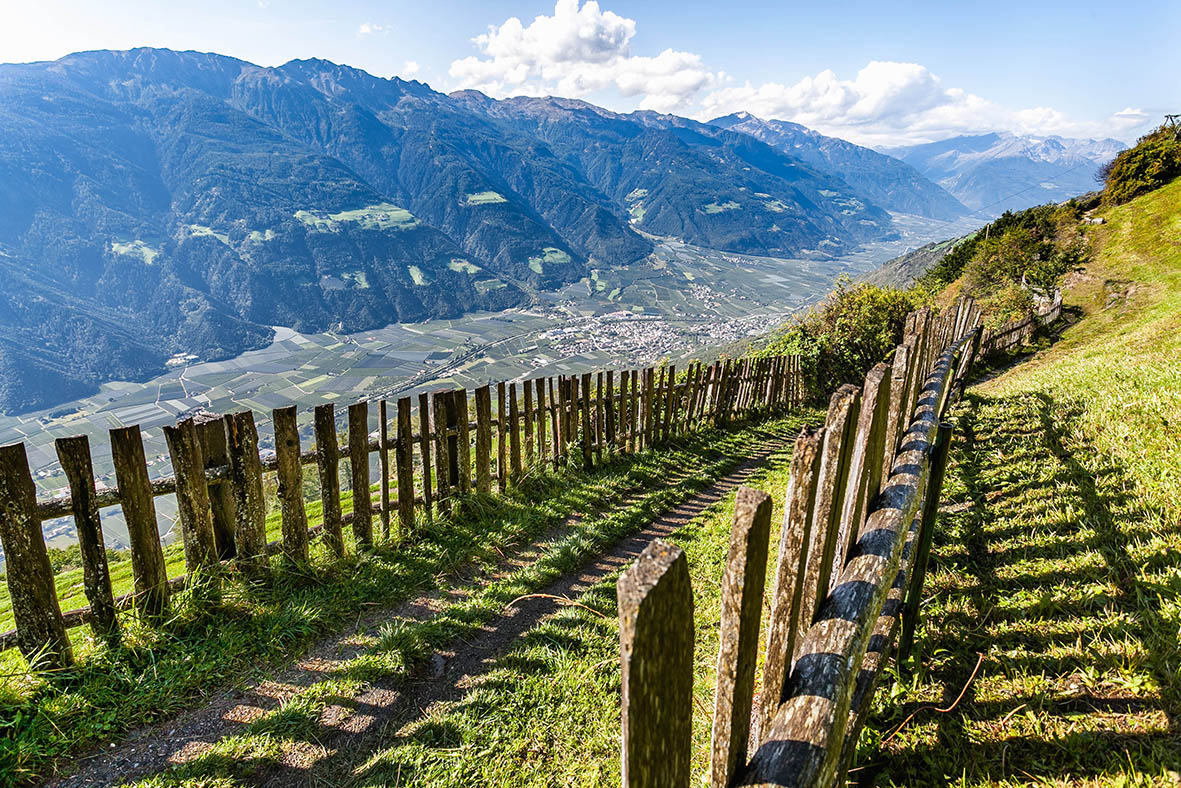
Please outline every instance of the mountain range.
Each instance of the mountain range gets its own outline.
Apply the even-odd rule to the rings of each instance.
[[[1061,201],[1097,189],[1097,171],[1127,146],[1115,139],[1083,140],[1051,136],[1039,137],[1004,132],[952,137],[941,141],[907,147],[884,149],[886,153],[914,167],[917,171],[949,192],[984,219],[1009,210],[1018,210],[1045,203]]]
[[[140,49],[76,53],[53,62],[0,65],[0,410],[26,411],[82,396],[107,379],[141,379],[159,373],[177,353],[214,361],[268,343],[277,324],[301,331],[350,330],[528,304],[536,292],[579,280],[595,269],[644,261],[659,235],[727,251],[789,257],[832,257],[895,234],[890,211],[954,220],[969,208],[912,164],[791,124],[739,114],[706,123],[651,112],[615,113],[581,101],[555,98],[495,100],[471,90],[445,95],[419,82],[383,78],[323,60],[297,60],[271,69],[217,54]]]

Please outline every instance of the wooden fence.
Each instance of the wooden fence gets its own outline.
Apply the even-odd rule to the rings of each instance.
[[[832,396],[824,426],[801,433],[795,444],[777,562],[766,603],[770,610],[760,695],[754,693],[770,531],[770,499],[766,494],[743,487],[737,494],[731,544],[721,583],[720,647],[712,735],[710,785],[833,786],[846,771],[879,676],[889,654],[906,600],[907,637],[911,635],[951,430],[940,423],[947,405],[958,396],[981,346],[980,311],[969,298],[940,315],[924,309],[909,316],[903,344],[867,374],[863,386],[842,385]],[[693,605],[686,558],[679,548],[659,540],[650,545],[618,581],[622,683],[622,767],[624,788],[687,787],[691,757]]]
[[[1061,290],[1056,290],[1051,298],[1039,299],[1033,312],[1022,317],[1016,318],[995,329],[985,331],[982,341],[982,355],[990,355],[1008,350],[1023,345],[1031,338],[1038,327],[1056,322],[1061,316],[1063,303]]]
[[[694,363],[681,375],[671,366],[535,379],[418,395],[376,404],[378,430],[372,431],[370,402],[353,403],[347,407],[347,445],[339,446],[336,412],[332,403],[314,408],[314,450],[302,450],[295,406],[273,411],[275,457],[263,461],[254,416],[250,411],[183,421],[164,429],[174,474],[150,480],[139,426],[122,427],[109,432],[117,487],[96,489],[88,439],[84,436],[57,439],[56,449],[70,489],[70,496],[38,502],[23,443],[0,446],[0,527],[16,629],[0,635],[0,650],[17,645],[35,667],[68,666],[73,661],[66,629],[88,621],[99,638],[118,637],[117,611],[134,606],[150,622],[165,618],[172,594],[199,576],[201,593],[217,593],[218,573],[223,564],[254,578],[270,572],[269,554],[278,553],[293,562],[307,561],[309,538],[318,534],[338,556],[344,552],[343,526],[350,525],[358,549],[374,544],[376,517],[385,540],[394,521],[403,535],[412,530],[416,517],[449,511],[457,496],[503,490],[528,472],[573,462],[589,468],[616,455],[640,451],[705,425],[721,426],[759,412],[799,405],[806,395],[799,357],[781,356]],[[71,514],[76,522],[88,606],[61,614],[42,532],[42,520]],[[121,505],[129,535],[134,591],[116,598],[112,594],[98,509]],[[167,578],[153,499],[175,493],[186,566],[185,576]],[[303,466],[315,465],[321,486],[322,523],[309,530],[303,494]],[[264,473],[275,473],[282,539],[267,543]],[[352,512],[342,513],[339,460],[351,461]],[[379,478],[376,494],[357,495],[355,491],[371,489],[370,460],[377,453]]]

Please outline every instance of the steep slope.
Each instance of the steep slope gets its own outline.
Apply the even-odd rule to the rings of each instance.
[[[981,135],[956,137],[931,143],[882,151],[903,160],[955,196],[965,205],[986,215],[998,215],[1006,210],[1016,210],[1049,202],[1058,202],[1093,190],[1096,185],[1095,176],[1099,169],[1126,146],[1114,139],[1094,140],[1069,139],[1056,136],[1036,137],[1004,133],[992,133]]]
[[[891,211],[950,221],[967,214],[969,210],[953,196],[909,165],[892,157],[841,139],[825,136],[802,125],[786,121],[761,119],[744,111],[708,121],[711,125],[750,135],[780,151],[820,170],[836,173],[864,199]]]
[[[701,245],[754,254],[785,255],[838,253],[871,238],[883,238],[892,233],[889,217],[881,208],[857,196],[845,182],[783,154],[751,137],[677,117],[644,112],[622,115],[576,100],[553,98],[513,98],[497,101],[473,90],[451,94],[456,102],[497,122],[503,128],[535,136],[598,189],[629,210],[633,226],[653,234],[673,236]]]
[[[956,238],[930,243],[905,253],[888,261],[874,270],[858,277],[858,281],[882,286],[901,287],[908,287],[914,284],[918,279],[952,250],[961,239]]]

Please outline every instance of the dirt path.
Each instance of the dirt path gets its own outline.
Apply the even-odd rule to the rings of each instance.
[[[521,567],[531,563],[584,516],[578,512],[525,547],[509,555],[491,571],[467,578],[457,572],[439,589],[399,605],[375,610],[361,618],[354,630],[326,638],[290,668],[243,691],[224,690],[200,708],[134,731],[121,744],[78,758],[74,773],[45,783],[55,788],[121,784],[199,757],[218,740],[241,732],[252,722],[280,706],[297,692],[329,677],[338,667],[371,648],[367,642],[385,622],[399,618],[426,622],[446,607]],[[410,678],[397,677],[371,682],[362,694],[326,708],[314,744],[289,750],[279,765],[263,770],[251,782],[274,786],[306,785],[328,773],[340,773],[368,755],[371,746],[390,725],[395,730],[422,715],[433,704],[461,696],[473,678],[490,669],[498,656],[507,651],[519,637],[560,608],[560,601],[533,596],[516,603],[465,643],[455,644],[437,653]],[[746,458],[704,490],[689,497],[575,571],[560,578],[537,592],[562,597],[578,595],[633,560],[651,540],[672,533],[739,485],[784,445],[782,440],[768,435]],[[625,506],[644,492],[634,491],[613,505]]]

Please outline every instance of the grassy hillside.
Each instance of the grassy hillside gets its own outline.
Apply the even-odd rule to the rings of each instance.
[[[1181,768],[1181,734],[1175,722],[1181,709],[1181,299],[1181,180],[1103,214],[1107,224],[1088,228],[1096,252],[1084,271],[1067,277],[1064,299],[1077,321],[1052,345],[971,391],[954,415],[958,428],[927,590],[928,602],[919,637],[920,667],[877,698],[878,718],[863,743],[863,761],[882,785],[1178,785]],[[895,737],[888,736],[915,710],[918,714]]]

